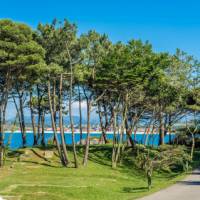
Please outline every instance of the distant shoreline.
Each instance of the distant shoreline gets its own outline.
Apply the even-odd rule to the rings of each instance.
[[[5,131],[5,133],[16,133],[20,134],[21,132],[22,131],[18,131],[18,130],[13,132],[11,131]],[[102,134],[102,132],[100,131],[91,131],[90,134]],[[113,134],[113,131],[107,131],[106,134],[110,135],[108,134]],[[34,132],[32,131],[26,131],[26,133],[30,134]],[[45,131],[45,133],[52,133],[53,135],[53,131]],[[67,131],[66,130],[65,134],[71,134],[71,132]],[[144,132],[138,132],[135,134],[144,134]],[[76,134],[80,134],[80,132],[75,131],[74,133]],[[81,132],[84,134],[87,134],[87,132],[85,131]],[[152,133],[155,134],[156,135],[160,133]],[[60,131],[57,131],[57,133],[60,133]],[[124,134],[125,135],[126,135],[125,131]],[[134,135],[134,131],[132,134]],[[172,133],[170,134],[174,134],[176,133]],[[166,134],[169,135],[169,133]],[[147,133],[150,134],[151,134],[151,133]]]

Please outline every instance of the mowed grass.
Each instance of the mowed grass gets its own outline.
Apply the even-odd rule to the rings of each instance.
[[[54,151],[54,156],[50,159],[44,159],[44,150],[39,148],[29,149],[24,149],[14,152],[9,152],[6,162],[6,166],[0,170],[0,195],[7,199],[24,200],[86,200],[130,200],[135,199],[160,189],[179,180],[184,174],[180,173],[154,173],[153,178],[153,186],[152,191],[148,192],[146,179],[144,175],[141,171],[136,170],[130,162],[127,164],[122,164],[116,169],[112,169],[110,164],[111,146],[93,146],[90,150],[90,159],[87,167],[81,167],[77,169],[73,168],[73,163],[67,168],[61,167],[59,160],[54,149],[50,149],[47,151]],[[82,149],[79,149],[79,161],[81,165],[82,158],[81,156]],[[69,155],[72,161],[72,153],[69,151]]]

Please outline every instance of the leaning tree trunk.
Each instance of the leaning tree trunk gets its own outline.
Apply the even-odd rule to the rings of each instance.
[[[85,151],[83,162],[83,165],[86,166],[88,161],[89,152],[90,138],[90,117],[91,107],[91,103],[87,98],[87,134],[86,138]]]
[[[116,167],[118,162],[120,158],[121,150],[122,143],[124,134],[124,116],[122,116],[122,119],[120,132],[119,139],[116,152],[115,161],[115,167]]]
[[[126,117],[125,124],[126,130],[126,134],[128,137],[128,142],[131,146],[133,149],[135,145],[133,139],[132,140],[132,135],[133,127],[129,128],[128,125],[128,121]]]
[[[59,94],[59,119],[60,133],[61,139],[62,149],[65,160],[65,165],[66,167],[69,163],[67,151],[66,146],[65,138],[64,133],[63,122],[62,107],[62,88],[63,76],[61,73],[60,77],[60,81]]]
[[[98,103],[98,111],[100,123],[102,133],[100,137],[99,143],[104,143],[102,142],[108,143],[106,136],[106,131],[108,120],[106,116],[105,117],[106,121],[104,126],[103,122],[102,113],[99,101]],[[104,111],[105,113],[105,110]]]
[[[51,90],[50,81],[48,81],[48,98],[50,111],[51,117],[52,126],[55,140],[58,152],[62,165],[65,166],[65,160],[62,152],[60,146],[57,134],[57,132],[54,119],[54,114],[52,106],[51,97]]]
[[[35,123],[35,119],[33,107],[32,102],[32,91],[30,91],[30,104],[31,118],[32,125],[33,133],[34,138],[33,145],[37,145],[37,136]]]
[[[8,94],[6,94],[5,97],[5,99],[1,101],[0,110],[0,166],[1,168],[4,164],[4,129],[6,121],[5,118],[7,105],[8,99]]]
[[[21,132],[22,136],[22,144],[24,148],[26,145],[26,133],[25,122],[24,115],[23,102],[23,98],[22,100],[23,96],[23,91],[22,94],[19,95],[19,104],[20,108],[21,120],[21,125],[22,131],[21,129],[22,133]]]
[[[109,124],[108,120],[108,116],[105,104],[105,102],[103,99],[103,105],[105,120],[105,126],[104,131],[102,135],[105,143],[107,144],[108,142],[106,135],[106,132]]]
[[[70,122],[72,135],[72,139],[73,153],[75,165],[75,168],[78,168],[78,162],[76,150],[75,138],[74,131],[74,126],[72,112],[72,99],[73,87],[72,89],[73,85],[73,69],[71,61],[71,57],[68,49],[67,47],[68,56],[70,61],[70,70],[71,74],[70,79],[70,89],[69,104],[69,110]]]
[[[3,144],[3,120],[2,117],[3,119],[2,115],[3,111],[2,112],[3,108],[2,102],[1,101],[0,110],[0,167],[4,166],[3,165],[3,147],[4,149]]]
[[[192,137],[192,141],[191,152],[190,157],[192,161],[193,159],[194,152],[195,144],[195,138],[193,133],[191,133]]]
[[[45,146],[45,135],[44,131],[45,125],[45,113],[43,110],[41,118],[42,131],[42,135],[41,144],[43,146]]]
[[[112,155],[112,168],[116,168],[116,159],[115,161],[116,155],[116,140],[117,142],[116,133],[116,114],[113,108],[113,115],[112,113],[113,117],[113,124],[112,122],[113,126],[113,140]]]
[[[56,81],[54,78],[53,83],[53,99],[52,97],[53,111],[54,121],[56,130],[57,130],[56,123],[57,119],[56,118],[56,109],[57,111],[56,106]],[[54,134],[53,141],[53,143],[56,144],[56,139]]]
[[[22,129],[21,116],[17,103],[14,96],[12,96],[14,102],[15,108],[18,114],[18,120],[20,128],[21,131]]]
[[[80,134],[80,144],[82,145],[83,136],[82,125],[82,112],[81,97],[80,87],[78,84],[78,92],[79,106],[79,114],[80,118],[79,122]]]
[[[121,120],[121,125],[120,136],[117,147],[115,159],[115,168],[116,166],[118,161],[120,160],[121,148],[123,140],[124,132],[125,125],[125,121],[127,117],[127,104],[128,94],[126,94],[125,97],[124,101],[123,108],[121,115],[122,119]]]

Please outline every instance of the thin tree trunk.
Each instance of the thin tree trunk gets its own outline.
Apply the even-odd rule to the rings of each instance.
[[[37,130],[37,143],[40,138],[40,134],[41,135],[40,133],[41,123],[41,117],[42,113],[41,104],[41,98],[40,89],[38,85],[37,86],[37,96],[38,110],[38,115]]]
[[[85,151],[83,163],[84,167],[85,166],[87,165],[89,152],[90,138],[90,116],[91,106],[91,102],[89,102],[88,98],[87,101],[87,134],[86,138]]]
[[[80,119],[79,117],[80,120],[79,121],[80,135],[80,144],[82,145],[83,136],[82,125],[82,112],[81,97],[80,87],[78,84],[78,92],[79,106],[79,115]]]
[[[3,165],[3,156],[4,158],[3,153],[3,149],[4,147],[3,144],[4,146],[3,141],[3,124],[2,115],[3,111],[2,113],[3,107],[2,103],[3,104],[1,101],[0,110],[0,167],[4,166]]]
[[[10,80],[10,70],[8,70],[8,72],[6,74],[6,79],[5,83],[6,83],[3,88],[3,90],[1,94],[0,107],[0,166],[1,168],[4,164],[5,159],[4,158],[5,153],[4,150],[5,150],[4,147],[4,129],[6,120],[5,119],[7,104],[8,100],[8,96],[10,85],[11,85]]]
[[[126,134],[128,137],[128,141],[131,145],[132,148],[134,148],[134,142],[132,138],[132,131],[133,131],[131,126],[130,130],[128,126],[128,121],[126,118],[125,123],[126,130]]]
[[[4,129],[6,120],[5,119],[7,105],[8,99],[8,92],[6,87],[6,93],[3,105],[1,107],[0,115],[4,115],[2,116],[1,117],[1,123],[0,134],[1,134],[0,138],[1,136],[0,141],[0,167],[4,165],[5,158],[4,155],[5,157],[4,140]],[[3,110],[3,114],[2,112]]]
[[[172,127],[171,114],[169,114],[168,121],[168,128],[169,140],[169,144],[172,144],[172,140],[171,131]]]
[[[60,81],[59,94],[59,118],[60,132],[61,138],[62,148],[65,160],[65,165],[66,167],[69,163],[68,156],[67,152],[65,139],[63,125],[62,107],[62,88],[63,76],[61,73],[60,77]]]
[[[72,103],[73,87],[72,89],[73,85],[73,68],[71,62],[71,58],[68,48],[67,49],[67,50],[70,62],[70,70],[71,74],[70,79],[70,89],[69,104],[69,110],[70,122],[72,135],[72,139],[73,153],[75,165],[75,168],[78,168],[78,162],[76,150],[75,138],[74,131],[74,126],[72,112]]]
[[[124,123],[125,123],[124,119],[125,119],[123,115],[122,116],[122,120],[121,125],[120,136],[117,147],[116,153],[115,164],[116,162],[116,165],[120,158],[121,148],[121,147],[123,139],[124,131]]]
[[[25,122],[24,117],[23,102],[22,98],[23,96],[23,91],[22,94],[19,95],[19,101],[20,111],[21,117],[21,121],[22,131],[21,129],[22,133],[22,144],[24,148],[26,145],[26,133]]]
[[[35,117],[33,109],[32,100],[33,102],[32,97],[32,91],[30,91],[30,104],[31,118],[32,125],[33,133],[34,138],[33,145],[37,145],[37,136],[35,122]]]
[[[102,133],[100,137],[99,143],[103,143],[104,140],[105,144],[107,142],[105,130],[105,126],[103,124],[102,113],[101,108],[99,102],[98,103],[98,111],[100,123]]]
[[[21,118],[19,108],[18,107],[14,96],[12,96],[16,110],[18,114],[18,118],[20,129],[21,131],[22,129]]]
[[[41,144],[43,146],[45,146],[45,135],[44,130],[45,126],[44,128],[45,124],[45,113],[43,110],[41,118],[42,131],[42,135]]]
[[[121,118],[122,116],[121,123],[120,138],[119,138],[117,147],[116,152],[116,154],[114,160],[114,167],[118,166],[117,165],[117,163],[120,159],[121,149],[124,133],[125,123],[127,116],[127,106],[128,94],[126,94],[125,97],[123,107],[123,109],[121,113]]]
[[[107,144],[108,142],[106,135],[106,132],[109,124],[108,121],[108,117],[106,107],[104,99],[103,101],[103,105],[105,120],[105,126],[103,134],[103,138],[105,143]]]
[[[191,156],[191,160],[193,160],[194,151],[195,145],[195,138],[193,133],[191,133],[192,137],[192,142],[191,153],[190,158]]]
[[[55,127],[56,129],[54,130],[57,130],[56,121],[57,120],[56,117],[56,98],[55,100],[56,96],[56,81],[54,78],[53,83],[53,99],[52,97],[53,103],[52,101],[53,107],[53,112]],[[55,145],[56,141],[55,135],[54,134],[53,142]]]
[[[160,111],[159,122],[159,145],[163,145],[164,143],[164,128],[163,119],[163,115],[162,111]]]
[[[116,114],[114,108],[113,110],[113,140],[112,155],[112,168],[116,168],[116,159],[115,161],[116,153]]]
[[[51,117],[53,132],[54,132],[54,136],[58,152],[62,165],[64,166],[66,165],[64,157],[62,152],[60,146],[57,134],[57,132],[54,119],[54,113],[52,108],[51,95],[51,90],[50,81],[48,81],[48,95],[49,105]]]

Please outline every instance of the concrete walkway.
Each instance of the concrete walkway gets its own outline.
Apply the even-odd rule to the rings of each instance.
[[[138,200],[200,200],[200,169],[193,171],[191,175],[187,176],[184,180],[180,181],[172,186],[166,189],[164,189],[160,191],[140,199]]]

